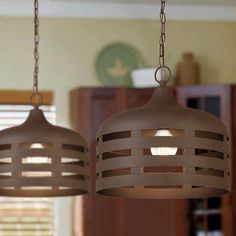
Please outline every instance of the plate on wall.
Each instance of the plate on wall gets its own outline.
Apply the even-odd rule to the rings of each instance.
[[[96,67],[97,75],[102,82],[105,86],[116,87],[131,87],[132,83],[131,74],[134,69],[140,68],[144,66],[144,62],[143,57],[139,51],[135,48],[127,44],[123,43],[115,43],[117,44],[112,44],[106,47],[102,50],[98,56],[96,63]]]

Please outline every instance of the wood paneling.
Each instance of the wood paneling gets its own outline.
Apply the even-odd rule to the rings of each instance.
[[[232,88],[232,101],[231,108],[233,112],[232,113],[232,128],[233,132],[232,139],[232,148],[233,146],[232,153],[234,158],[236,155],[236,86],[235,84]],[[233,172],[233,187],[232,185],[233,190],[231,198],[231,202],[233,211],[232,221],[233,227],[233,231],[232,236],[236,236],[236,170],[236,164],[235,157],[233,160],[232,167],[234,171]]]

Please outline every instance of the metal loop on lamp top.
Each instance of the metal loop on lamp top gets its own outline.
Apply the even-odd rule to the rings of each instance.
[[[37,93],[34,92],[31,96],[30,99],[30,104],[34,107],[39,107],[42,103],[43,105],[44,99],[42,95],[43,94]]]
[[[87,146],[82,136],[77,133],[67,129],[50,124],[44,116],[42,110],[36,108],[31,111],[27,120],[22,125],[4,130],[0,132],[0,196],[30,197],[45,197],[68,196],[83,194],[88,192],[88,178],[89,174],[88,167],[88,151]]]
[[[97,157],[97,191],[99,194],[132,198],[157,199],[200,198],[219,196],[231,192],[231,161],[229,139],[229,135],[224,125],[217,117],[201,111],[190,109],[186,109],[179,105],[173,96],[171,89],[164,87],[160,87],[155,90],[152,98],[145,106],[115,115],[103,123],[98,132]]]
[[[157,83],[161,86],[166,86],[167,84],[170,80],[172,76],[172,74],[171,69],[167,66],[160,67],[162,66],[158,67],[156,71],[155,72],[154,77]],[[165,70],[167,70],[168,74],[167,80],[165,77]],[[162,79],[158,78],[158,72],[161,71],[161,78]]]

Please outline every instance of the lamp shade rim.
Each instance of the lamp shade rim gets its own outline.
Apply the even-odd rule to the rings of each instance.
[[[136,188],[132,189],[126,188],[119,188],[115,189],[106,189],[97,191],[97,194],[102,195],[120,198],[137,199],[169,199],[167,200],[176,199],[191,199],[206,198],[210,198],[222,196],[229,194],[230,194],[230,191],[220,189],[212,188],[187,189],[182,191],[177,189],[171,189],[167,190],[159,189],[160,190],[154,189],[149,189],[151,190],[145,189],[146,190]]]

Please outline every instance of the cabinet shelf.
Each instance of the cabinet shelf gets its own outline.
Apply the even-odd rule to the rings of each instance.
[[[207,210],[209,209],[204,210],[206,209],[202,209],[200,210],[194,210],[193,213],[194,216],[205,216],[214,215],[218,215],[222,214],[222,210],[220,209],[215,209]]]

